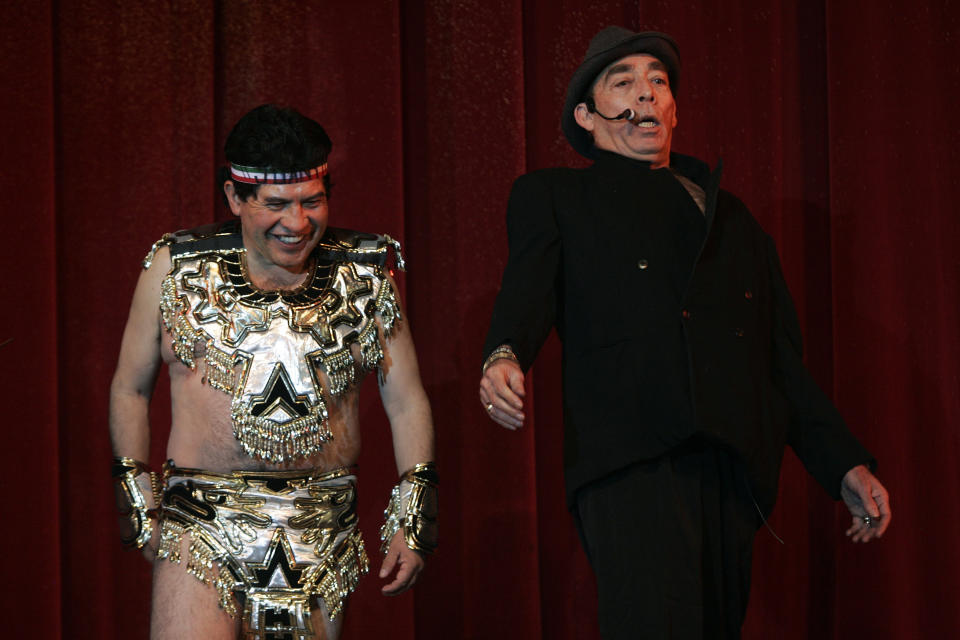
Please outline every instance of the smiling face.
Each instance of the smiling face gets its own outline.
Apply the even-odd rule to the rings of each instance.
[[[641,118],[639,126],[624,120],[609,121],[590,111],[585,103],[579,103],[574,113],[577,123],[591,133],[596,147],[622,155],[651,162],[653,168],[668,166],[673,130],[677,124],[676,106],[673,97],[666,68],[660,60],[648,54],[637,54],[618,59],[598,75],[592,90],[596,111],[611,118],[630,108]]]
[[[298,284],[306,270],[307,261],[326,229],[328,220],[328,203],[326,190],[322,177],[310,181],[291,184],[265,184],[260,186],[256,195],[244,201],[237,195],[232,181],[225,181],[224,189],[232,212],[240,218],[248,272],[256,285],[262,288],[286,288]]]

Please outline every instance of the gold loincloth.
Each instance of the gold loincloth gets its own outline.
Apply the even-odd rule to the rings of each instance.
[[[245,471],[223,474],[176,467],[171,462],[164,466],[165,488],[160,509],[161,539],[157,557],[181,563],[181,541],[188,533],[190,543],[187,571],[218,591],[220,606],[234,618],[242,605],[243,638],[250,640],[265,638],[267,633],[282,633],[297,640],[313,638],[310,610],[313,596],[324,602],[331,621],[342,613],[345,599],[356,587],[360,577],[369,571],[369,561],[357,526],[356,501],[356,477],[345,468],[319,474],[308,470],[259,472]]]

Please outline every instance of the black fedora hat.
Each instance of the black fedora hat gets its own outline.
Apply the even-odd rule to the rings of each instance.
[[[657,57],[666,67],[672,93],[676,95],[679,79],[680,65],[679,50],[676,43],[669,35],[652,31],[635,33],[619,26],[609,26],[597,33],[591,41],[583,61],[573,74],[569,82],[560,125],[568,141],[577,152],[592,159],[594,146],[591,135],[577,123],[574,117],[574,110],[579,103],[583,102],[588,90],[600,72],[613,62],[628,55],[643,53]]]

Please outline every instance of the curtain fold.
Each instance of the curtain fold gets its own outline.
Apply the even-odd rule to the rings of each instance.
[[[59,419],[65,409],[58,399],[57,382],[61,374],[58,332],[58,257],[57,192],[54,145],[57,127],[55,115],[55,43],[50,6],[31,8],[18,6],[6,11],[0,26],[0,111],[3,115],[4,167],[0,174],[0,189],[4,202],[5,247],[0,253],[0,294],[4,300],[0,323],[0,386],[6,397],[2,419],[6,455],[0,482],[0,502],[8,509],[3,542],[6,550],[3,575],[13,596],[0,599],[0,614],[12,624],[12,631],[29,630],[56,638],[62,619],[60,578],[62,574],[61,529],[68,526],[64,520]]]
[[[122,552],[117,538],[109,468],[108,390],[141,258],[163,233],[230,217],[213,185],[225,135],[239,116],[262,102],[288,103],[321,122],[333,138],[331,225],[393,235],[403,243],[410,273],[398,276],[436,424],[442,491],[442,544],[414,591],[393,599],[380,595],[379,558],[349,603],[344,638],[597,638],[595,586],[563,499],[559,341],[551,336],[528,378],[526,429],[511,433],[489,422],[477,398],[481,346],[506,257],[505,206],[511,183],[522,172],[558,165],[586,166],[564,141],[558,123],[567,82],[593,34],[608,24],[667,31],[679,42],[683,59],[674,150],[725,164],[724,186],[742,198],[776,241],[805,332],[809,368],[880,463],[878,474],[891,492],[895,518],[884,541],[853,546],[841,534],[850,521],[788,452],[771,529],[758,531],[746,638],[941,637],[960,627],[960,517],[954,507],[960,495],[960,337],[960,223],[954,212],[960,142],[952,111],[960,95],[960,10],[948,0],[856,7],[856,3],[747,0],[682,4],[659,1],[543,0],[357,0],[352,3],[59,0],[17,5],[0,25],[6,161],[2,179],[8,237],[0,258],[7,304],[0,325],[0,377],[10,399],[4,422],[11,451],[0,489],[12,512],[3,534],[8,592],[1,604],[15,636],[85,638],[148,637],[150,568],[137,554]],[[371,552],[397,471],[374,381],[363,386],[359,521]],[[163,463],[170,394],[162,369],[152,408],[152,464]]]
[[[949,542],[960,537],[960,516],[951,506],[960,496],[960,439],[957,429],[960,406],[960,253],[957,248],[960,230],[956,214],[957,171],[960,166],[960,136],[950,106],[960,95],[956,36],[960,22],[957,7],[949,3],[922,3],[897,16],[856,11],[843,2],[827,2],[828,41],[829,114],[831,125],[831,228],[834,240],[835,353],[836,400],[880,462],[879,470],[894,498],[896,533],[881,547],[866,547],[838,556],[836,581],[850,586],[874,574],[878,578],[870,589],[854,588],[838,595],[845,611],[837,613],[837,636],[861,633],[908,637],[913,633],[933,638],[939,630],[960,629],[960,582],[958,546]],[[875,610],[877,601],[892,604],[884,616],[850,614]]]

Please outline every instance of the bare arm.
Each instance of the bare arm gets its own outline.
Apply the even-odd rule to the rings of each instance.
[[[383,405],[391,425],[394,450],[398,473],[402,474],[417,464],[434,460],[434,436],[432,418],[429,403],[421,381],[414,347],[407,320],[402,320],[397,325],[392,336],[384,346],[383,375],[380,390]],[[385,595],[396,595],[413,586],[424,565],[424,557],[407,547],[402,528],[393,537],[379,574],[384,579],[396,568],[397,572],[394,580],[381,589]]]
[[[127,544],[141,546],[148,561],[154,558],[158,535],[150,523],[150,513],[155,506],[150,477],[144,465],[149,461],[149,404],[160,362],[160,323],[159,318],[160,284],[169,267],[169,249],[163,248],[157,252],[150,268],[141,273],[134,295],[129,316],[122,340],[120,354],[110,390],[110,431],[114,454],[118,458],[129,458],[139,462],[121,461],[122,467],[138,470],[115,476],[115,488],[121,538]],[[115,459],[114,474],[118,473]]]
[[[160,285],[170,266],[169,248],[163,247],[156,254],[150,268],[142,272],[135,290],[127,323],[123,335],[118,363],[110,388],[110,431],[114,454],[146,462],[149,458],[149,404],[160,363],[160,322],[159,317]]]
[[[397,468],[401,474],[417,464],[434,459],[434,438],[432,418],[428,399],[422,385],[414,346],[405,313],[400,311],[404,319],[398,322],[392,335],[384,345],[383,377],[380,388],[382,402],[390,422]]]

